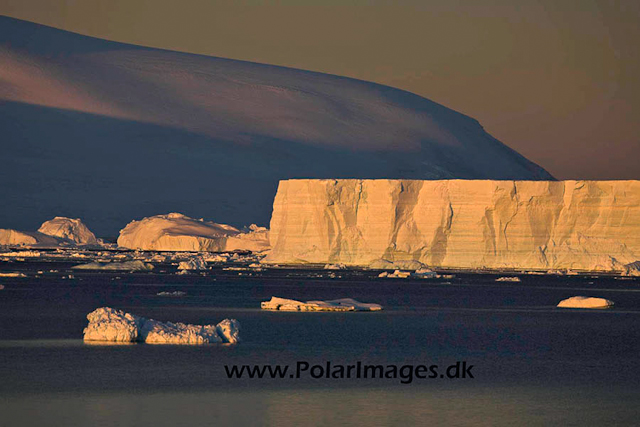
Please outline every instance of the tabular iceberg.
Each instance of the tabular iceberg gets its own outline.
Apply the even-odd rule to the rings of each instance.
[[[200,219],[194,219],[179,213],[171,213],[164,215],[158,215],[131,222],[121,231],[117,242],[120,247],[132,249],[164,251],[206,251],[217,252],[239,250],[258,252],[269,249],[268,229],[251,224],[247,232],[243,232],[234,227]]]
[[[276,297],[272,297],[270,301],[261,302],[261,308],[266,310],[287,311],[378,311],[382,309],[381,305],[370,303],[362,303],[350,298],[339,299],[326,301],[320,301],[314,300],[304,302]]]
[[[83,332],[85,341],[130,342],[142,342],[158,344],[195,344],[218,343],[236,343],[240,340],[239,335],[239,322],[234,319],[225,319],[216,325],[193,325],[180,323],[162,322],[138,316],[108,307],[103,307],[95,310],[87,315],[89,323]]]
[[[436,267],[454,268],[529,269],[533,270],[564,269],[591,271],[631,272],[640,258],[640,181],[524,181],[456,180],[423,181],[411,180],[301,180],[281,181],[276,195],[270,229],[272,250],[264,262],[281,264],[316,263],[341,263],[354,266],[384,265],[401,262],[410,262]]]
[[[557,306],[561,308],[609,308],[615,305],[613,301],[602,298],[594,297],[579,296],[575,296],[561,301]]]

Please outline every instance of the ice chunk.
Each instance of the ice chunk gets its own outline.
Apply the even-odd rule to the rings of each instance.
[[[381,305],[369,303],[362,303],[350,298],[339,299],[326,301],[313,300],[304,302],[300,301],[276,297],[272,297],[270,301],[262,302],[260,308],[267,310],[292,311],[378,311],[382,309]]]
[[[185,261],[179,262],[178,270],[204,270],[208,269],[207,265],[202,257],[193,257]]]
[[[95,262],[73,266],[72,269],[85,270],[111,270],[122,271],[120,270],[129,271],[149,271],[154,269],[154,265],[137,260],[132,261],[118,262]]]
[[[395,271],[391,273],[387,272],[383,272],[378,275],[379,278],[407,278],[411,276],[411,272],[407,271],[395,270]]]
[[[500,277],[495,279],[496,282],[521,282],[521,280],[519,277],[513,276],[507,276],[503,277]]]
[[[195,344],[218,343],[237,343],[239,339],[239,332],[240,326],[238,321],[234,319],[225,319],[217,325],[193,325],[181,323],[161,322],[134,315],[108,307],[101,307],[86,315],[89,323],[83,332],[85,341],[140,342],[159,344]]]
[[[9,258],[14,258],[18,257],[25,258],[36,258],[41,256],[41,252],[28,250],[26,251],[22,251],[10,252],[0,253],[0,257]]]
[[[593,297],[579,296],[575,296],[561,301],[557,306],[563,308],[589,308],[593,309],[600,308],[609,308],[613,306],[614,302],[603,298]]]
[[[134,342],[138,340],[140,322],[141,318],[122,311],[107,307],[97,309],[87,315],[89,322],[88,326],[84,330],[84,341],[103,341],[126,342]]]
[[[186,294],[186,292],[182,291],[163,291],[159,292],[155,295],[161,296],[174,297],[178,297],[185,296]]]
[[[232,343],[236,343],[240,341],[239,333],[240,327],[239,322],[235,319],[225,319],[216,326],[217,332],[224,342]]]
[[[421,278],[437,278],[438,274],[435,272],[429,269],[425,268],[422,268],[417,270],[410,276],[414,277]]]
[[[325,270],[343,270],[347,268],[346,265],[342,264],[326,264],[324,267]]]

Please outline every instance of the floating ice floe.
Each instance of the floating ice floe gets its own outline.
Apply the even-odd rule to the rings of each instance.
[[[150,264],[137,260],[132,261],[118,262],[95,262],[73,266],[72,269],[85,270],[105,270],[128,271],[148,271],[153,270],[154,266]]]
[[[41,255],[42,254],[38,251],[33,251],[27,250],[29,251],[20,251],[10,252],[0,253],[0,257],[7,258],[14,258],[18,257],[25,258],[31,258],[40,257]]]
[[[325,270],[343,270],[347,268],[345,264],[326,264],[324,267]]]
[[[578,296],[574,296],[561,301],[557,306],[563,308],[589,308],[593,309],[602,308],[609,308],[615,305],[613,301],[602,298],[594,297]]]
[[[196,256],[185,261],[179,262],[178,270],[207,270],[208,268],[207,264],[203,258]]]
[[[161,291],[156,294],[157,296],[174,297],[178,297],[185,296],[186,294],[186,292],[182,291]]]
[[[395,270],[395,271],[391,273],[387,272],[383,272],[378,275],[379,278],[407,278],[411,276],[411,272],[407,271]]]
[[[495,279],[496,282],[521,282],[521,280],[519,277],[513,276],[507,276],[503,277],[500,277]]]
[[[27,277],[24,273],[16,272],[11,272],[1,273],[0,271],[0,277],[18,278],[22,278]]]
[[[381,258],[373,261],[368,265],[368,269],[376,269],[393,270],[397,269],[406,270],[410,270],[415,271],[426,267],[424,264],[418,261],[414,260],[405,260],[389,261]]]
[[[423,268],[416,270],[411,276],[413,277],[426,279],[427,278],[438,278],[439,276],[437,273],[429,269],[425,268]]]
[[[218,343],[236,343],[240,340],[239,335],[240,323],[234,319],[225,319],[216,325],[193,325],[181,323],[162,322],[138,316],[108,307],[103,307],[95,310],[87,315],[89,323],[83,332],[85,341],[130,342],[142,342],[158,344],[195,344]]]
[[[339,299],[326,301],[318,301],[314,300],[304,302],[276,297],[272,297],[270,301],[261,302],[261,308],[267,310],[292,311],[378,311],[383,309],[381,305],[370,303],[362,303],[350,298]]]

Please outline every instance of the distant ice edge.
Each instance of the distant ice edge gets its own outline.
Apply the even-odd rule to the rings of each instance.
[[[134,315],[123,311],[108,307],[101,307],[88,314],[89,325],[83,330],[84,341],[90,342],[141,342],[157,344],[193,344],[226,343],[234,344],[240,341],[239,333],[240,323],[235,319],[224,319],[216,325],[194,325],[181,323],[163,322]]]

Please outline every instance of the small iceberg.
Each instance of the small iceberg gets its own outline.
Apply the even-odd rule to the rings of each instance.
[[[521,282],[521,280],[519,277],[513,276],[507,276],[503,277],[500,277],[495,279],[496,282]]]
[[[193,325],[181,323],[161,322],[152,319],[148,319],[108,307],[101,307],[86,315],[89,323],[83,332],[85,341],[120,342],[141,342],[157,344],[196,344],[219,343],[236,343],[240,340],[239,335],[240,323],[234,319],[225,319],[216,325]]]
[[[347,269],[346,265],[344,264],[327,264],[324,266],[324,270],[343,270]]]
[[[439,276],[436,272],[431,270],[427,268],[423,268],[416,270],[411,276],[413,277],[425,279],[432,278],[438,278]]]
[[[378,311],[383,309],[381,305],[369,303],[362,303],[350,298],[339,299],[326,301],[315,301],[317,300],[303,302],[284,298],[272,297],[270,301],[261,302],[261,308],[265,310],[288,311]]]
[[[561,308],[579,308],[594,309],[609,308],[613,306],[615,302],[602,298],[594,297],[578,296],[574,296],[561,301],[557,306]]]
[[[0,273],[0,277],[11,278],[23,278],[27,277],[24,273],[18,272],[7,272],[3,273]]]
[[[383,272],[378,275],[379,278],[407,278],[411,276],[411,272],[407,271],[395,270],[395,271],[391,273],[387,272]]]
[[[182,291],[161,291],[156,294],[157,296],[174,297],[181,297],[186,295],[186,292]]]
[[[178,270],[186,271],[187,270],[207,270],[208,268],[206,261],[201,257],[194,257],[179,263]]]
[[[151,264],[145,263],[136,259],[135,261],[115,262],[95,262],[73,266],[72,269],[85,270],[106,270],[129,271],[148,271],[153,270],[154,266]]]

